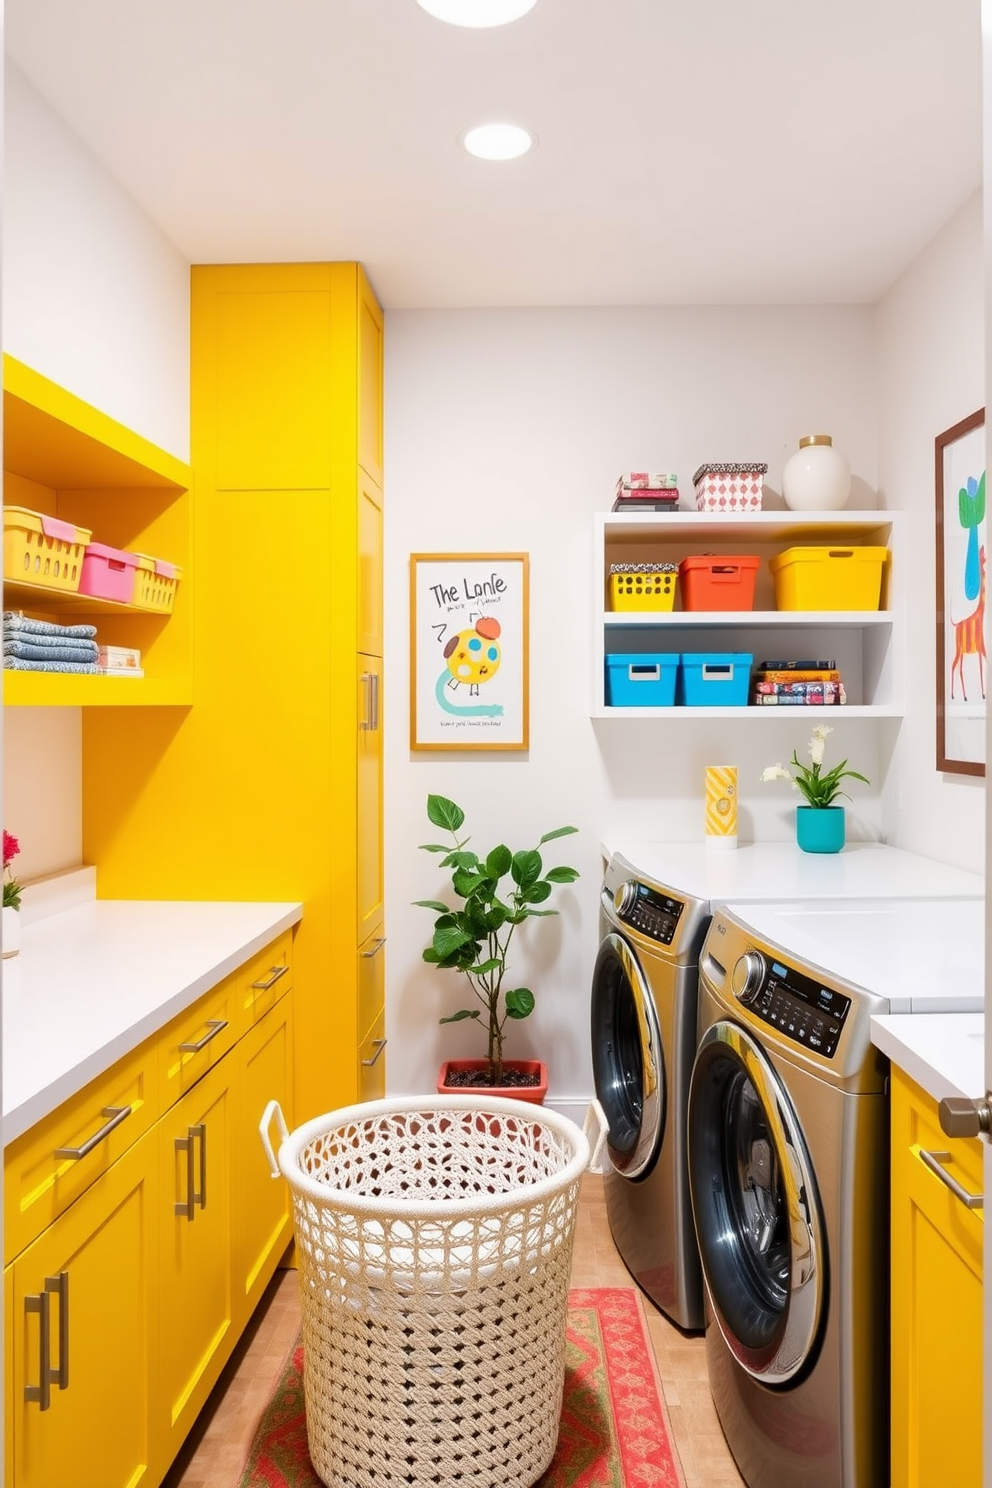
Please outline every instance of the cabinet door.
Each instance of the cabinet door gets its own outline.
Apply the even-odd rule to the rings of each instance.
[[[358,463],[381,488],[383,482],[383,319],[382,312],[363,272],[358,270]]]
[[[982,1488],[982,1279],[983,1222],[980,1209],[970,1209],[927,1164],[923,1154],[941,1154],[938,1164],[965,1192],[982,1193],[982,1156],[979,1142],[946,1138],[940,1127],[933,1101],[895,1071],[892,1086],[893,1159],[892,1183],[892,1482],[905,1488]]]
[[[137,1142],[14,1262],[12,1310],[8,1325],[13,1329],[13,1375],[14,1482],[18,1488],[132,1488],[157,1481],[162,1459],[153,1463],[148,1382],[157,1356],[155,1207],[157,1177],[153,1132]]]
[[[234,1058],[229,1055],[212,1069],[159,1122],[161,1260],[162,1372],[157,1406],[170,1460],[174,1455],[217,1378],[228,1351],[232,1321],[231,1270],[232,1240],[231,1148]]]
[[[358,919],[356,943],[360,944],[376,931],[383,919],[384,874],[382,828],[383,737],[382,718],[382,663],[379,657],[362,655],[358,659],[359,710],[357,791],[358,799],[357,881],[358,895]]]
[[[239,1327],[249,1317],[292,1237],[292,1215],[289,1188],[282,1178],[273,1181],[259,1136],[259,1122],[269,1100],[278,1100],[290,1130],[293,1126],[292,1091],[292,1018],[293,996],[291,992],[266,1014],[238,1046],[239,1078],[234,1162],[236,1199],[234,1272],[235,1314]]]
[[[383,500],[381,490],[360,469],[359,474],[358,502],[358,651],[380,657],[383,653]]]
[[[363,1102],[384,1099],[386,1087],[386,1062],[385,1053],[386,1045],[384,1017],[384,1011],[368,1031],[359,1047],[359,1100]]]

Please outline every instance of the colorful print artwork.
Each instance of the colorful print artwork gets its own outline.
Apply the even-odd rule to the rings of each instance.
[[[411,558],[411,749],[527,749],[528,718],[528,560],[526,554],[464,555],[414,554]]]
[[[985,628],[987,551],[985,442],[984,409],[979,411],[936,438],[937,626],[937,768],[948,772],[983,775],[985,771],[986,632]]]

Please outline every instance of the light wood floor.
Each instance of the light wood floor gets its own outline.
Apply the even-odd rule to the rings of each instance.
[[[258,1421],[296,1335],[300,1319],[296,1271],[278,1271],[248,1331],[239,1346],[162,1488],[238,1488],[239,1474]],[[702,1337],[684,1334],[645,1300],[650,1332],[676,1444],[688,1488],[744,1488],[726,1444],[711,1401],[707,1381]],[[601,1178],[587,1174],[583,1181],[575,1238],[572,1285],[581,1288],[633,1285],[610,1235]]]

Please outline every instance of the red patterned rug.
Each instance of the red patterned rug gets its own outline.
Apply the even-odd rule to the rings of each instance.
[[[565,1384],[561,1429],[556,1455],[536,1488],[684,1488],[684,1480],[673,1444],[639,1294],[632,1287],[573,1290],[569,1295]],[[238,1488],[323,1488],[310,1462],[307,1447],[302,1374],[303,1348],[297,1341],[257,1429]]]

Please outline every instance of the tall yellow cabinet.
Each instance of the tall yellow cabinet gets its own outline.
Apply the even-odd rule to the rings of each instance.
[[[193,656],[194,706],[186,713],[135,710],[123,723],[116,710],[88,710],[84,716],[84,855],[100,865],[100,896],[303,900],[306,908],[293,948],[296,968],[295,1120],[384,1091],[382,768],[382,314],[359,264],[193,267],[191,289],[191,463],[195,476]]]

